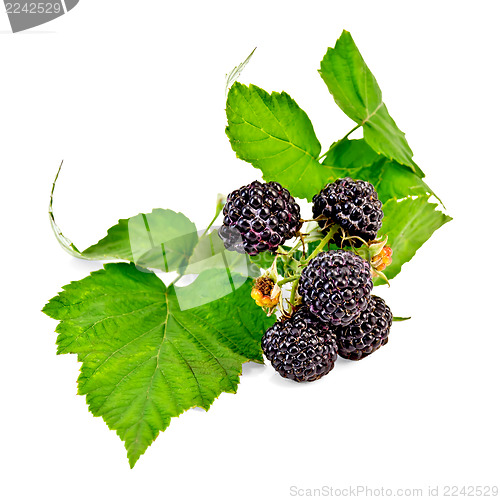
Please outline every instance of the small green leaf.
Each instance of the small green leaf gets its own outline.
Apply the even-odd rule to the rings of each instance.
[[[253,84],[248,87],[237,82],[229,90],[226,110],[228,121],[226,131],[233,149],[239,158],[251,163],[255,167],[261,170],[266,181],[278,181],[295,196],[311,200],[313,195],[323,189],[329,169],[322,167],[318,161],[321,146],[316,136],[312,125],[306,114],[286,92],[269,94]]]
[[[167,428],[172,418],[195,406],[208,410],[214,400],[223,392],[236,392],[243,363],[249,360],[262,362],[260,340],[263,333],[273,322],[250,300],[251,280],[247,281],[225,297],[189,310],[184,308],[173,286],[167,288],[155,274],[140,272],[132,263],[109,264],[80,281],[71,283],[45,306],[44,313],[61,322],[56,326],[58,353],[75,353],[82,364],[78,384],[78,393],[84,395],[93,415],[102,417],[110,429],[114,430],[125,443],[131,468],[161,432]],[[207,283],[221,283],[221,272],[216,270],[198,277]],[[195,281],[181,292],[197,296],[200,288]]]
[[[401,270],[402,265],[412,259],[416,252],[431,236],[439,227],[453,219],[436,209],[437,205],[428,201],[429,196],[420,196],[415,198],[409,197],[399,201],[395,199],[388,200],[383,206],[384,215],[382,227],[379,234],[388,235],[388,244],[393,249],[392,264],[387,267],[384,272],[388,279],[394,278]],[[375,285],[383,284],[382,280],[376,280]]]
[[[143,267],[171,271],[176,270],[186,265],[198,240],[198,236],[195,225],[184,215],[170,210],[156,209],[151,213],[140,214],[129,219],[122,219],[114,226],[109,229],[107,235],[96,244],[83,251],[82,256],[87,259],[104,260],[111,260],[118,259],[133,262]]]
[[[339,107],[364,130],[364,137],[367,143],[374,151],[383,155],[390,159],[407,166],[421,177],[425,176],[412,159],[413,153],[408,144],[403,133],[388,113],[387,108],[382,99],[382,92],[376,80],[363,59],[349,32],[343,31],[334,48],[329,48],[321,63],[320,74]]]
[[[350,177],[354,179],[362,179],[373,184],[382,203],[392,198],[402,199],[410,195],[414,196],[432,194],[432,191],[422,179],[407,167],[390,160],[378,154],[363,139],[357,140],[343,140],[332,146],[322,164],[330,167],[334,178]]]

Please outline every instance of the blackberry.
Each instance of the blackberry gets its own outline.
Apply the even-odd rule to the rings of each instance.
[[[376,296],[372,296],[369,302],[366,310],[362,312],[359,318],[346,327],[337,327],[336,334],[339,351],[338,352],[341,357],[352,360],[360,360],[372,353],[388,342],[389,331],[392,324],[393,315],[383,299]]]
[[[320,220],[319,224],[323,229],[325,225],[338,224],[350,237],[357,236],[367,242],[376,239],[378,231],[381,227],[383,215],[382,205],[372,184],[361,180],[355,181],[350,178],[346,177],[329,184],[318,194],[313,197],[313,217],[325,216],[327,220]],[[351,243],[357,246],[361,245],[360,240],[355,240]],[[337,234],[335,241],[340,247],[340,238]]]
[[[327,252],[323,252],[311,260],[302,273],[299,283],[299,293],[302,297],[303,302],[310,312],[321,320],[335,326],[342,325],[347,325],[353,321],[366,309],[371,291],[373,287],[370,266],[368,262],[355,254],[344,250],[332,250]]]
[[[288,191],[276,182],[262,183],[256,181],[230,193],[223,210],[224,218],[223,224],[218,231],[226,249],[254,255],[267,250],[273,252],[288,239],[294,236],[300,228],[300,208]]]
[[[261,342],[263,352],[274,368],[282,377],[291,379],[299,382],[317,380],[331,371],[337,358],[337,348],[334,336],[329,326],[313,317],[306,308],[301,308],[288,319],[283,322],[278,321],[266,331]]]

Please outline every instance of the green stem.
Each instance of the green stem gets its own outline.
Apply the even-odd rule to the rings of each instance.
[[[172,280],[169,284],[168,286],[171,287],[169,286],[174,286],[183,276],[184,275],[180,274]]]
[[[296,244],[289,250],[288,255],[291,256],[292,256],[297,249],[301,246],[302,242],[301,238],[299,237],[298,236],[298,240]]]
[[[218,217],[220,213],[220,210],[217,210],[215,215],[214,217],[204,232],[202,236],[203,237],[204,237],[215,222]]]
[[[297,279],[293,284],[291,289],[291,293],[290,302],[292,306],[294,306],[296,301],[296,291],[299,283],[299,279]]]
[[[332,238],[337,231],[339,227],[338,225],[333,225],[330,229],[325,237],[321,240],[319,245],[304,263],[304,265],[306,264],[320,253],[326,245]],[[300,275],[294,275],[280,281],[277,283],[280,287],[289,282],[293,282],[291,292],[290,302],[293,307],[295,305],[297,289],[299,283]]]
[[[300,275],[293,275],[293,276],[286,278],[278,282],[278,286],[281,286],[287,283],[298,280],[300,277]]]
[[[217,200],[215,214],[212,220],[204,232],[202,236],[203,237],[207,234],[209,230],[212,226],[222,211],[226,202],[226,198],[222,195],[220,194],[217,196]]]
[[[309,262],[319,254],[330,240],[331,240],[335,233],[338,231],[339,227],[338,225],[333,225],[330,229],[325,237],[323,238],[318,246],[309,257],[305,260],[304,264],[307,264]]]
[[[322,155],[318,158],[318,161],[326,157],[331,150],[340,143],[347,139],[349,135],[362,126],[361,124],[358,124],[354,127],[341,139],[332,144],[332,146]]]

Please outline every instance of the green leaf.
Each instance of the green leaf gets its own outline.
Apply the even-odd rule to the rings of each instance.
[[[333,143],[323,161],[324,165],[331,167],[336,176],[343,177],[345,172],[343,171],[352,171],[356,172],[370,166],[384,158],[375,152],[363,139],[355,140],[344,139],[340,141]]]
[[[253,85],[248,87],[237,82],[231,88],[228,94],[226,111],[228,120],[226,131],[233,149],[239,158],[251,163],[255,167],[261,170],[266,181],[278,181],[295,196],[311,200],[313,195],[323,189],[328,171],[318,161],[321,146],[315,135],[313,127],[306,114],[286,92],[269,94],[260,88]]]
[[[401,322],[406,321],[411,319],[411,317],[400,317],[394,316],[393,318],[393,322]]]
[[[382,99],[382,93],[374,76],[369,69],[362,57],[349,32],[343,31],[334,48],[329,48],[321,63],[320,74],[339,107],[352,119],[359,125],[363,127],[364,137],[367,143],[374,151],[383,155],[390,159],[407,166],[421,177],[425,176],[412,159],[413,153],[405,138],[405,134],[401,131],[388,113],[387,108]]]
[[[195,406],[208,410],[213,401],[223,392],[236,393],[242,363],[251,360],[262,363],[260,340],[263,333],[273,322],[250,299],[251,282],[240,283],[233,293],[219,299],[191,309],[184,309],[186,295],[196,297],[201,287],[195,282],[183,290],[183,301],[178,300],[177,293],[181,288],[168,287],[154,274],[139,271],[132,263],[109,264],[80,281],[71,283],[45,306],[44,313],[60,321],[56,329],[58,353],[76,353],[82,365],[78,383],[78,393],[84,395],[93,415],[102,417],[110,429],[114,430],[125,443],[131,468],[162,430],[167,428],[172,418]],[[214,270],[197,278],[207,283],[221,283],[221,271]]]
[[[333,145],[322,163],[329,166],[334,178],[350,177],[354,179],[362,179],[373,184],[382,203],[392,198],[402,199],[410,195],[415,196],[432,194],[432,191],[422,179],[407,167],[390,160],[378,154],[363,139],[357,140],[343,140]]]
[[[383,206],[384,215],[382,228],[379,234],[388,235],[388,245],[393,249],[392,264],[385,269],[384,273],[388,279],[394,278],[401,270],[402,265],[412,259],[416,252],[431,236],[436,230],[453,219],[436,209],[437,205],[428,201],[429,196],[420,196],[415,198],[409,197],[399,201],[395,199],[388,200]],[[383,284],[382,280],[377,279],[375,285]]]
[[[143,267],[171,271],[179,269],[186,265],[198,240],[196,227],[185,215],[170,210],[156,209],[151,213],[139,214],[129,219],[122,219],[114,226],[109,229],[107,235],[96,244],[83,251],[82,256],[87,259],[104,260],[120,259],[132,262]]]

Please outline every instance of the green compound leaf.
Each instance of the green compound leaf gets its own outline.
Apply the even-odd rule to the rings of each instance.
[[[232,294],[189,310],[184,309],[173,285],[167,288],[155,274],[139,271],[132,263],[109,264],[80,281],[71,283],[45,306],[44,313],[60,321],[56,329],[58,353],[75,353],[82,364],[78,384],[78,394],[85,395],[92,415],[102,417],[110,429],[114,430],[125,443],[131,468],[160,433],[167,428],[172,418],[195,406],[208,410],[213,401],[223,392],[236,393],[243,362],[250,360],[262,363],[260,340],[263,333],[273,322],[249,298],[251,282],[240,283]],[[206,282],[221,282],[220,271],[212,271],[198,277]],[[197,280],[182,291],[184,295],[198,296]]]
[[[382,92],[376,80],[363,59],[349,32],[343,31],[334,48],[329,48],[321,63],[320,74],[339,107],[352,119],[359,125],[363,127],[364,137],[367,143],[374,151],[383,155],[390,159],[407,166],[421,177],[425,176],[412,159],[413,153],[405,138],[405,134],[401,131],[388,113],[387,108],[382,99]]]
[[[432,194],[432,191],[422,179],[407,167],[378,154],[368,145],[364,139],[358,140],[343,140],[333,145],[322,163],[330,168],[334,178],[350,177],[354,179],[362,179],[373,184],[382,203],[392,198],[401,199],[406,197]]]
[[[286,92],[269,94],[253,84],[248,87],[237,82],[231,88],[228,94],[226,111],[228,122],[226,131],[233,149],[239,158],[251,163],[255,167],[262,170],[265,181],[278,181],[295,196],[311,200],[313,195],[321,190],[325,183],[325,168],[320,165],[318,159],[321,147],[308,116]]]
[[[122,219],[114,226],[109,229],[107,235],[96,244],[83,251],[82,256],[87,259],[104,260],[118,259],[133,262],[143,267],[171,271],[176,270],[186,265],[198,240],[196,226],[184,215],[171,210],[155,209],[152,213],[140,214],[129,219]]]
[[[379,234],[388,235],[388,245],[393,249],[392,264],[385,269],[384,273],[388,279],[394,278],[401,270],[402,265],[412,259],[416,252],[431,236],[436,230],[453,219],[436,209],[437,205],[428,201],[429,196],[420,196],[415,198],[409,197],[399,201],[395,199],[388,200],[383,206],[384,217],[382,227]],[[377,279],[375,285],[383,284],[383,280]]]

